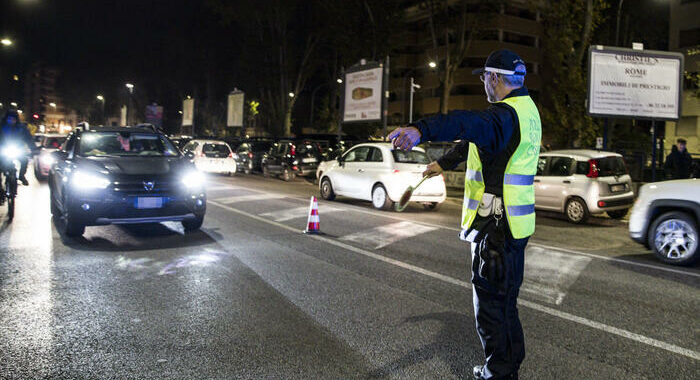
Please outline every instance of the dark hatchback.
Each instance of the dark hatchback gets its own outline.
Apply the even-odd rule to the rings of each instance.
[[[68,236],[79,236],[83,234],[86,226],[111,224],[156,223],[166,221],[180,221],[187,232],[199,229],[202,225],[206,209],[206,198],[203,175],[196,169],[189,158],[184,155],[163,135],[149,128],[103,127],[84,131],[78,129],[71,133],[61,149],[53,154],[56,159],[49,173],[51,211],[57,222],[57,227]]]
[[[293,179],[297,176],[314,176],[319,162],[321,159],[321,153],[318,144],[309,140],[281,140],[273,144],[268,152],[264,155],[261,163],[263,175],[267,176],[274,175],[279,175],[283,180],[288,181]]]
[[[235,149],[236,155],[234,155],[237,162],[238,171],[241,171],[248,175],[253,171],[262,171],[261,164],[263,156],[268,152],[273,144],[273,141],[257,140],[259,141],[244,141]]]

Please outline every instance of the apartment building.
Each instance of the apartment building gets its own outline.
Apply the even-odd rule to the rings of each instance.
[[[75,111],[66,108],[56,90],[56,84],[59,74],[58,70],[40,63],[35,63],[31,67],[25,74],[24,79],[24,101],[23,110],[27,121],[34,124],[44,125],[44,131],[51,132],[65,132],[69,131],[71,127],[76,125],[78,121],[78,116]],[[35,114],[41,117],[37,120],[32,118]]]
[[[540,85],[539,69],[540,55],[540,43],[543,32],[539,13],[530,7],[527,1],[512,0],[497,6],[483,18],[481,31],[474,40],[456,74],[448,105],[449,109],[484,109],[487,105],[482,84],[477,76],[470,74],[474,68],[482,67],[489,53],[495,50],[505,48],[515,51],[526,61],[528,74],[525,83],[537,102]],[[405,9],[406,23],[397,34],[392,41],[396,47],[391,59],[390,98],[388,109],[390,124],[399,124],[408,122],[410,87],[410,77],[422,87],[414,95],[414,120],[422,116],[438,113],[440,105],[439,80],[435,69],[430,67],[430,62],[440,65],[444,63],[444,49],[434,49],[429,26],[429,10],[417,5]],[[456,43],[450,37],[450,43]],[[453,2],[456,6],[458,1]]]

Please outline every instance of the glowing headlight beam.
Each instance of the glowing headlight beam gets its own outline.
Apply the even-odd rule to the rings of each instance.
[[[107,188],[110,184],[110,182],[107,178],[100,175],[92,174],[78,171],[73,174],[72,179],[72,185],[78,188],[87,189],[103,189]]]

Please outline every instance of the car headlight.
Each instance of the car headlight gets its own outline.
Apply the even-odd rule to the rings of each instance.
[[[2,156],[10,160],[14,160],[20,157],[23,153],[23,152],[18,146],[14,145],[7,145],[9,146],[5,146],[2,150]]]
[[[105,177],[101,175],[88,173],[80,171],[76,171],[72,177],[72,185],[77,188],[84,189],[105,189],[110,185],[110,181]]]
[[[42,165],[47,166],[51,166],[55,161],[54,157],[50,154],[42,154],[39,158],[40,161]]]
[[[187,172],[181,179],[182,184],[183,183],[185,187],[192,190],[201,188],[204,186],[205,178],[202,172],[194,170]]]

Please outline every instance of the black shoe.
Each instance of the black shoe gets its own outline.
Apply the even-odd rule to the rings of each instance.
[[[19,177],[20,182],[25,186],[28,186],[29,184],[28,179],[27,181],[26,176],[23,175]]]
[[[484,366],[482,365],[478,365],[473,368],[473,375],[475,379],[479,380],[483,380],[486,378],[483,376]],[[501,377],[493,377],[492,380],[518,380],[518,376],[517,372]]]

